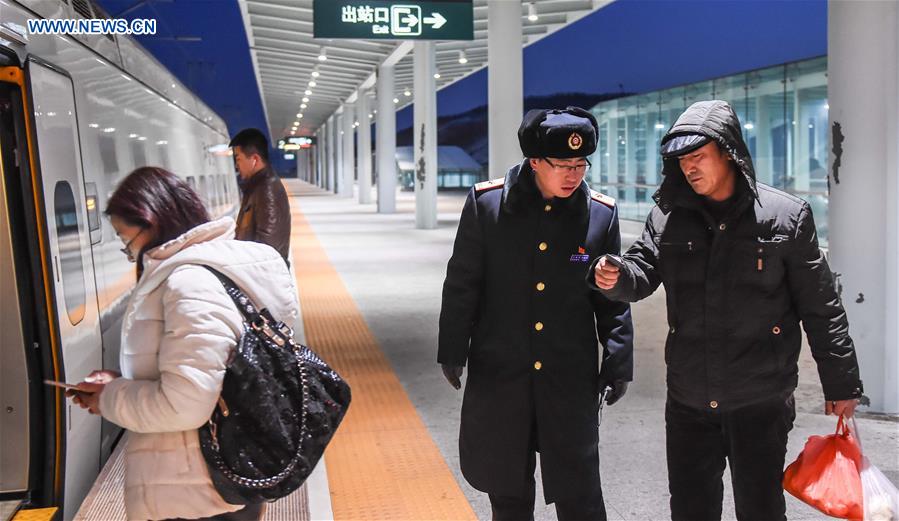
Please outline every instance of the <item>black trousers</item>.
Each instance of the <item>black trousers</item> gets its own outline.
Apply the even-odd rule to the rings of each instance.
[[[792,395],[787,398],[764,402],[725,412],[710,410],[699,410],[668,399],[665,413],[666,423],[667,455],[671,513],[673,521],[717,521],[721,519],[723,488],[722,476],[727,462],[730,467],[737,520],[742,521],[767,521],[786,520],[782,480],[788,433],[792,428],[795,417],[795,403]]]
[[[498,496],[493,494],[489,494],[492,511],[492,520],[497,521],[533,521],[534,517],[535,493],[535,485],[534,474],[536,467],[536,432],[532,430],[532,447],[528,456],[527,477],[528,488],[524,496],[520,497]],[[597,482],[591,493],[585,497],[557,501],[554,503],[559,521],[606,521],[607,517],[601,487],[601,483]]]

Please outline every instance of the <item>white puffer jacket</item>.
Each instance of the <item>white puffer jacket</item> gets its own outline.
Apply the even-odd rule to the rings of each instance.
[[[194,228],[178,238],[144,254],[144,273],[134,289],[123,321],[121,357],[122,376],[106,386],[100,397],[101,416],[130,431],[125,456],[125,500],[128,519],[199,518],[237,510],[243,506],[227,504],[213,488],[199,445],[197,429],[209,419],[219,397],[227,358],[242,333],[242,317],[216,277],[200,265],[210,265],[231,278],[259,308],[268,308],[276,318],[295,328],[299,318],[295,284],[280,254],[267,245],[234,240],[234,221],[227,217]]]

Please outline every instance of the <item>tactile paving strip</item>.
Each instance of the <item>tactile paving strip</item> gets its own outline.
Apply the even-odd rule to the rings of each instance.
[[[333,510],[335,520],[400,520],[477,519],[474,513],[356,305],[300,209],[302,198],[293,198],[293,258],[307,340],[310,346],[350,384],[353,398],[349,411],[325,454]],[[307,186],[293,192],[300,195],[313,195]]]

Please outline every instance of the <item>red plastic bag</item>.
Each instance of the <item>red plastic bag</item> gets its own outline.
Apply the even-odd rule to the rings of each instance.
[[[826,436],[811,436],[799,456],[785,470],[783,482],[784,489],[799,499],[820,511],[834,517],[859,521],[864,517],[862,484],[860,474],[862,466],[862,456],[860,446],[840,415],[835,434]]]

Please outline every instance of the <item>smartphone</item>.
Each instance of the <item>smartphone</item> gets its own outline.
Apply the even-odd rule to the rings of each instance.
[[[77,390],[77,385],[53,380],[49,379],[45,379],[44,384],[61,388],[68,389]]]

